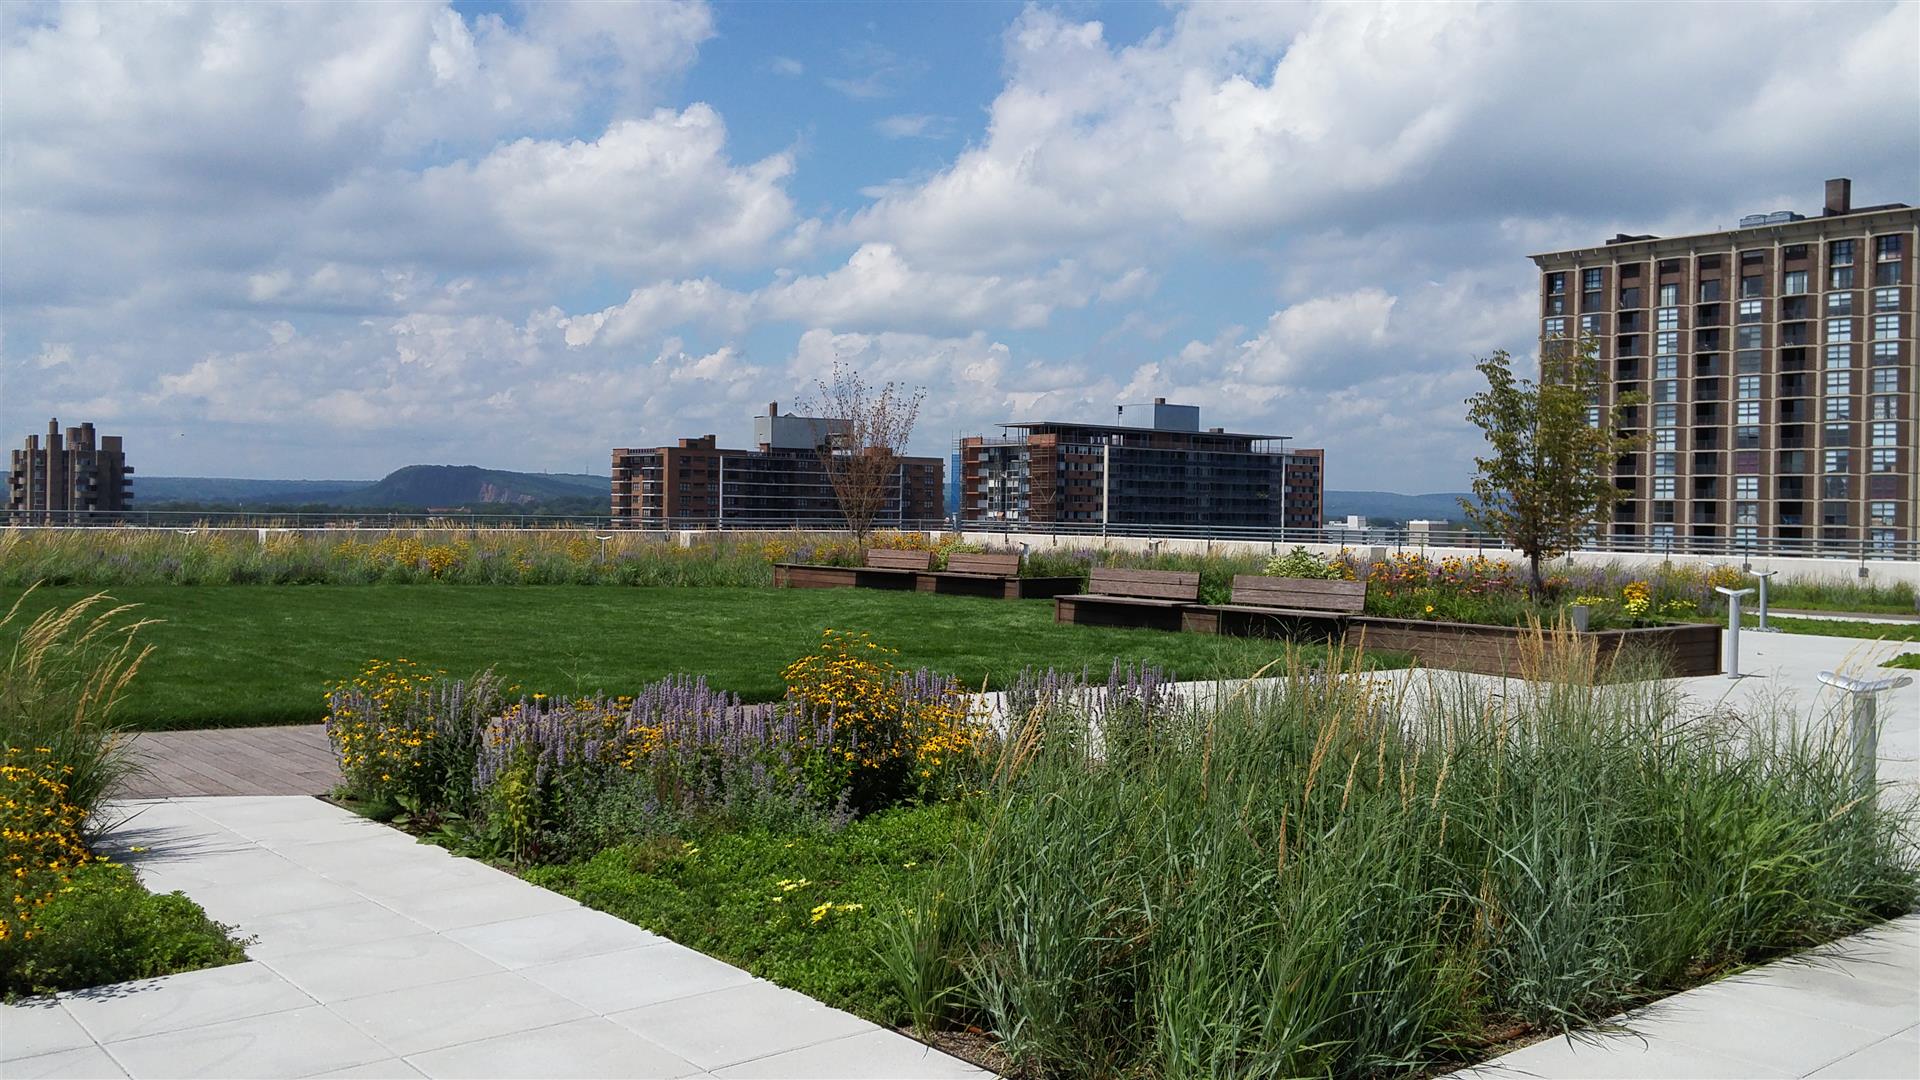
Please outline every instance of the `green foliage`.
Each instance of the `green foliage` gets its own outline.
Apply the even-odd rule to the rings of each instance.
[[[1920,612],[1920,601],[1913,586],[1904,582],[1883,584],[1804,578],[1773,580],[1770,589],[1770,604],[1782,608],[1793,608],[1823,612],[1850,612],[1911,615]]]
[[[889,932],[889,919],[910,908],[927,875],[966,827],[966,806],[947,804],[896,808],[857,820],[836,831],[829,828],[727,830],[690,827],[684,834],[614,847],[582,862],[530,869],[527,878],[756,974],[887,1026],[906,1019],[905,1001],[880,956]]]
[[[1099,759],[1058,709],[1012,734],[989,810],[898,923],[887,954],[910,1014],[938,1028],[977,1023],[996,1036],[1019,1069],[1044,1076],[1365,1075],[1442,1070],[1523,1029],[1561,1031],[1662,992],[1908,911],[1919,896],[1907,806],[1858,796],[1843,740],[1686,712],[1660,681],[1593,682],[1591,653],[1548,654],[1545,681],[1509,685],[1497,707],[1475,682],[1442,683],[1422,705],[1370,680],[1304,674],[1208,710],[1159,715],[1121,754]]]
[[[1317,555],[1303,547],[1297,546],[1284,556],[1274,556],[1266,562],[1264,569],[1265,575],[1274,576],[1326,580],[1338,580],[1347,576],[1342,567]]]
[[[1490,455],[1475,458],[1474,501],[1460,501],[1468,520],[1486,532],[1501,537],[1528,557],[1535,592],[1542,586],[1541,562],[1576,548],[1591,529],[1606,522],[1619,493],[1611,481],[1616,458],[1635,449],[1637,441],[1616,433],[1626,424],[1626,410],[1639,403],[1631,394],[1619,400],[1597,426],[1588,421],[1587,409],[1604,389],[1593,343],[1584,339],[1577,347],[1543,341],[1540,382],[1514,377],[1509,355],[1502,349],[1475,365],[1488,381],[1488,389],[1467,399],[1468,420],[1484,432]]]
[[[1794,618],[1769,613],[1769,626],[1779,632],[1877,640],[1900,641],[1920,641],[1920,623],[1897,623]],[[1757,615],[1744,611],[1742,626],[1757,627]]]
[[[1904,653],[1899,656],[1886,662],[1883,666],[1903,669],[1920,670],[1920,653]]]
[[[951,674],[970,688],[1004,685],[1029,663],[1106,670],[1114,661],[1157,664],[1188,678],[1246,675],[1278,655],[1272,643],[1242,639],[1054,624],[1049,600],[1019,602],[867,589],[805,590],[702,588],[599,589],[556,587],[129,587],[117,593],[162,622],[142,632],[157,647],[116,715],[129,726],[146,729],[317,722],[325,712],[324,687],[374,657],[405,657],[427,667],[467,673],[493,666],[505,683],[555,695],[619,694],[674,673],[699,675],[754,702],[781,698],[780,665],[812,648],[825,628],[858,628],[900,646],[900,666]],[[79,589],[40,589],[30,598],[23,615],[85,596]],[[15,598],[0,588],[0,605]]]
[[[149,893],[126,866],[96,861],[80,869],[37,913],[32,937],[0,941],[0,996],[11,997],[104,985],[244,961],[243,943],[231,936],[231,929],[210,920],[200,906],[179,892],[162,895]]]

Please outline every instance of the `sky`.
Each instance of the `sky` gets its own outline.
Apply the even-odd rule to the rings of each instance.
[[[1162,398],[1201,406],[1203,425],[1292,436],[1296,446],[1325,448],[1328,486],[1413,492],[1463,489],[1480,442],[1463,417],[1477,358],[1499,348],[1530,355],[1538,331],[1535,253],[1594,244],[1619,231],[1673,235],[1728,227],[1747,212],[1818,209],[1825,178],[1851,176],[1856,203],[1920,202],[1920,4],[1714,4],[516,4],[0,4],[0,440],[13,447],[52,417],[122,435],[139,474],[368,479],[414,462],[606,474],[611,450],[709,433],[745,446],[754,414],[804,397],[836,364],[927,390],[912,449],[935,455],[1006,420],[1110,418],[1115,404]]]

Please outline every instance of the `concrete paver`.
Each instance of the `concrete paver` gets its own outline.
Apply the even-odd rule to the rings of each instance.
[[[122,822],[104,844],[154,888],[179,889],[256,939],[245,963],[0,1006],[0,1076],[691,1076],[865,1034],[872,1038],[844,1049],[901,1064],[889,1076],[988,1076],[950,1057],[472,860],[456,858],[312,797],[175,798],[110,806]],[[833,1050],[794,1060],[795,1075],[811,1062],[832,1062]]]

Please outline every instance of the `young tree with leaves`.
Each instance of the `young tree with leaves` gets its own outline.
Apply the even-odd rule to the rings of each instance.
[[[870,387],[857,371],[836,361],[829,378],[818,382],[818,393],[806,401],[805,413],[825,420],[824,430],[816,434],[822,463],[848,526],[863,547],[875,521],[891,498],[903,496],[901,485],[904,453],[926,391],[891,381]]]
[[[1475,459],[1476,471],[1471,487],[1479,506],[1460,501],[1469,520],[1488,533],[1502,538],[1527,557],[1534,596],[1543,589],[1542,563],[1575,549],[1595,526],[1608,520],[1621,493],[1612,480],[1617,458],[1638,448],[1640,439],[1622,433],[1628,409],[1640,403],[1637,395],[1627,395],[1593,419],[1588,411],[1600,400],[1601,372],[1592,340],[1576,343],[1560,340],[1542,342],[1540,382],[1515,377],[1509,355],[1502,349],[1475,365],[1488,381],[1488,389],[1467,399],[1468,419],[1482,430],[1491,453]]]

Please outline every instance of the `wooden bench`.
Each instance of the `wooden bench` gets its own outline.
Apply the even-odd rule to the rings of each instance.
[[[1055,577],[1021,577],[1020,572],[1020,556],[1012,553],[977,553],[956,552],[949,554],[945,571],[929,571],[918,575],[918,590],[925,592],[977,595],[1006,599],[1047,598],[1078,592],[1081,584],[1077,576]]]
[[[864,587],[914,590],[919,574],[931,568],[931,553],[923,550],[913,551],[886,549],[870,549],[866,554],[866,565],[861,567],[844,567],[810,564],[779,563],[774,565],[774,582],[777,587],[803,588]]]
[[[1331,639],[1339,636],[1350,618],[1363,613],[1366,591],[1365,582],[1304,578],[1237,575],[1233,580],[1230,604],[1189,607],[1184,613],[1183,628],[1197,632],[1222,634],[1299,636],[1306,633]]]
[[[1087,593],[1055,597],[1055,621],[1063,623],[1154,628],[1168,630],[1181,630],[1183,609],[1198,602],[1200,575],[1196,572],[1095,568],[1089,574]]]

